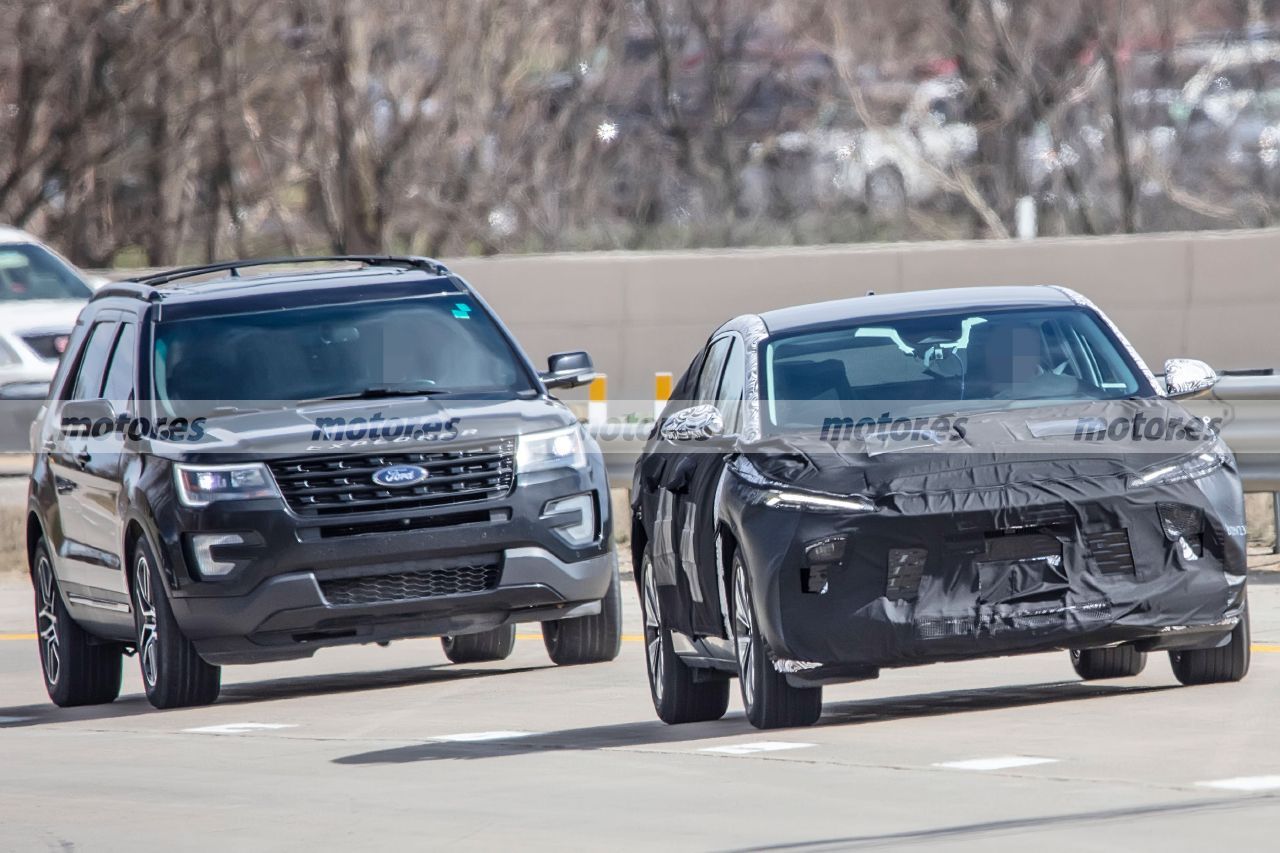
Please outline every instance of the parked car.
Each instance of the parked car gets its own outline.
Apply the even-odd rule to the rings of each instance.
[[[1177,402],[1211,389],[1217,375],[1200,361],[1172,360],[1166,366],[1167,393],[1101,311],[1069,290],[1047,287],[966,289],[873,296],[739,317],[718,328],[682,377],[635,471],[631,548],[644,616],[648,674],[656,712],[668,724],[719,718],[727,709],[729,676],[738,676],[747,717],[758,728],[813,724],[820,715],[823,684],[874,678],[883,667],[1067,649],[1081,678],[1135,676],[1152,650],[1169,650],[1176,677],[1185,685],[1240,680],[1250,666],[1243,499],[1234,458],[1215,432]]]
[[[540,374],[472,287],[437,262],[418,258],[328,258],[320,268],[249,274],[271,262],[236,262],[174,271],[100,288],[81,315],[39,421],[26,527],[44,678],[51,699],[61,706],[110,702],[119,694],[122,652],[137,652],[147,697],[158,708],[212,703],[219,694],[221,664],[299,659],[327,646],[439,635],[452,662],[500,660],[512,653],[515,623],[540,622],[548,654],[558,665],[609,661],[620,649],[620,603],[605,468],[596,444],[550,390],[589,382],[594,370],[586,352],[558,353]]]
[[[92,292],[85,278],[69,263],[28,233],[0,226],[0,341],[0,446],[0,451],[28,450],[30,424],[44,397],[77,315]]]

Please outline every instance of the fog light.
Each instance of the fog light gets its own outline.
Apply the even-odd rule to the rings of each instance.
[[[571,547],[580,548],[592,543],[596,537],[596,517],[594,500],[591,494],[583,494],[552,500],[545,505],[542,518],[550,522],[556,534]]]
[[[221,577],[230,573],[236,566],[236,562],[232,560],[218,560],[213,557],[212,550],[215,546],[245,544],[244,536],[234,533],[225,533],[221,534],[196,534],[192,536],[192,546],[198,570],[202,577]]]
[[[832,537],[807,545],[805,551],[807,561],[811,564],[820,563],[834,563],[839,561],[843,558],[847,542],[846,537],[842,536]]]
[[[1194,561],[1203,555],[1203,533],[1204,521],[1202,509],[1196,507],[1178,504],[1160,503],[1157,507],[1163,532],[1169,540],[1175,542],[1185,560]]]
[[[1203,530],[1203,513],[1199,508],[1180,504],[1160,503],[1157,507],[1164,533],[1169,540],[1175,541],[1181,538],[1195,536],[1201,534]]]

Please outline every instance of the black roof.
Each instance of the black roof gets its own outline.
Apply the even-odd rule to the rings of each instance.
[[[367,301],[447,293],[469,293],[469,288],[437,261],[425,258],[378,256],[337,256],[316,258],[292,258],[229,262],[167,271],[106,285],[97,291],[92,299],[133,298],[161,305],[166,320],[217,313],[245,313],[276,308]],[[282,271],[244,275],[244,271],[269,267],[285,267]],[[312,264],[328,265],[312,269],[303,268]]]
[[[874,295],[785,308],[764,312],[759,315],[770,333],[782,333],[833,323],[904,317],[968,310],[996,310],[1001,309],[1063,307],[1074,304],[1070,296],[1053,286],[1003,286],[943,289]]]

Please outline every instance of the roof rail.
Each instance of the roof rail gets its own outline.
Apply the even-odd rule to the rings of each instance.
[[[97,289],[91,296],[91,300],[103,299],[118,296],[149,300],[154,300],[159,295],[151,286],[132,280],[108,282]]]
[[[133,283],[154,286],[166,284],[179,280],[219,272],[229,272],[231,278],[238,278],[242,269],[261,266],[282,266],[317,263],[336,263],[345,262],[362,263],[367,266],[393,266],[423,269],[438,275],[447,275],[450,271],[441,263],[431,258],[414,256],[370,255],[335,255],[329,256],[290,257],[232,261],[185,267],[138,277],[127,280]]]

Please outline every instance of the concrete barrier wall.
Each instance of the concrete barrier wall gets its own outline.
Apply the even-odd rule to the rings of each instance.
[[[1280,230],[1078,239],[651,253],[599,253],[453,260],[449,262],[491,302],[539,364],[553,351],[586,348],[609,376],[611,400],[645,400],[651,398],[655,370],[681,372],[715,327],[735,315],[797,304],[882,292],[1004,284],[1064,284],[1092,298],[1119,324],[1157,373],[1167,357],[1198,357],[1223,370],[1280,366]]]

